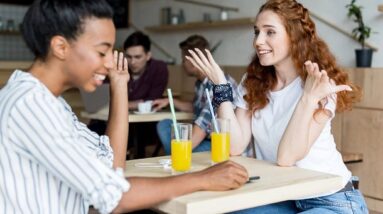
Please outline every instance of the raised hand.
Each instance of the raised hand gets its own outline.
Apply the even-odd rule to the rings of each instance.
[[[324,98],[331,95],[331,94],[346,90],[348,91],[352,91],[351,87],[347,85],[336,85],[336,83],[328,77],[327,72],[324,70],[319,71],[319,67],[317,63],[314,63],[310,61],[306,61],[305,64],[304,64],[308,74],[305,84],[304,89],[304,94],[306,95],[316,103],[317,103]]]
[[[195,50],[188,50],[192,57],[188,56],[185,56],[187,60],[189,60],[193,65],[195,67],[202,73],[206,75],[214,84],[223,84],[227,83],[224,73],[222,70],[215,61],[212,56],[209,50],[205,49],[205,50],[207,57],[202,53],[202,51],[197,48],[193,49]]]
[[[204,190],[220,191],[225,190],[234,189],[238,188],[248,181],[248,173],[244,167],[232,161],[225,161],[227,162],[220,163],[199,172],[201,177],[201,181],[204,185]]]
[[[108,70],[109,71],[108,75],[111,83],[111,85],[118,84],[125,84],[129,81],[130,77],[128,70],[128,62],[126,58],[124,57],[124,53],[122,52],[114,51],[113,56],[113,62],[109,62],[105,64],[105,66]]]

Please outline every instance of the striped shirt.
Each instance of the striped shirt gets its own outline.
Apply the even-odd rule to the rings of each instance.
[[[113,153],[107,136],[99,136],[95,133],[90,131],[84,124],[79,122],[77,118],[63,98],[54,96],[44,85],[30,74],[17,70],[12,75],[8,82],[0,92],[0,213],[88,213],[89,205],[92,205],[102,213],[109,213],[116,207],[124,192],[129,190],[130,185],[121,174],[112,169]]]

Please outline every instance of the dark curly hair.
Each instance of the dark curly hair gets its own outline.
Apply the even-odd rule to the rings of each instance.
[[[290,47],[292,59],[300,77],[305,82],[307,74],[304,68],[304,63],[307,59],[318,63],[320,69],[326,70],[330,78],[334,80],[336,84],[346,84],[351,86],[352,91],[344,91],[337,93],[337,111],[340,112],[347,110],[351,110],[353,103],[360,100],[361,94],[360,88],[352,84],[349,80],[347,73],[343,71],[336,65],[336,61],[334,57],[330,52],[328,47],[323,40],[318,37],[314,23],[310,17],[308,10],[299,3],[294,0],[269,0],[261,7],[258,14],[264,11],[271,11],[278,15],[282,20],[290,40],[291,47]],[[247,76],[243,83],[248,93],[244,97],[248,104],[250,110],[254,112],[263,108],[269,103],[268,94],[276,85],[277,79],[274,66],[262,66],[256,54],[255,54],[247,69]],[[318,104],[323,108],[322,104]]]

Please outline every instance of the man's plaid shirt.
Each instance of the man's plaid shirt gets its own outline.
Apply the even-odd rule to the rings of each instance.
[[[205,91],[205,87],[209,90],[211,99],[212,100],[213,95],[212,91],[213,85],[213,83],[206,78],[203,81],[197,80],[195,84],[195,96],[193,100],[194,123],[195,124],[197,125],[207,133],[208,138],[210,138],[211,128],[211,122],[212,118],[208,102]],[[226,76],[227,81],[231,84],[233,93],[233,96],[234,100],[237,95],[237,83],[231,76],[227,75]]]

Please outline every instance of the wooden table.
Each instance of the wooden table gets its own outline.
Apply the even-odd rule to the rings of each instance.
[[[171,119],[172,117],[171,112],[159,111],[160,112],[156,112],[148,114],[143,114],[129,113],[129,122],[131,123],[144,122],[153,122],[160,121],[164,119]],[[108,119],[109,109],[110,108],[106,107],[95,113],[81,112],[81,116],[85,118],[91,119],[95,119],[107,121]],[[193,113],[183,112],[176,112],[176,117],[178,121],[187,120],[192,120],[193,118]]]
[[[203,191],[193,193],[172,199],[153,208],[166,213],[175,213],[179,214],[186,213],[194,213],[198,214],[207,213],[223,213],[288,200],[296,199],[338,190],[342,188],[342,178],[338,176],[294,167],[279,167],[273,164],[255,159],[237,156],[239,157],[231,157],[232,160],[245,166],[249,172],[250,176],[259,175],[261,179],[245,185],[237,190],[219,192]],[[135,166],[135,163],[150,162],[158,162],[158,159],[169,158],[169,156],[152,158],[131,160],[127,162],[125,176],[135,176],[158,177],[169,176],[170,172],[160,168],[140,168]],[[193,153],[192,162],[192,171],[200,170],[210,165],[210,152],[204,152],[202,153]]]

